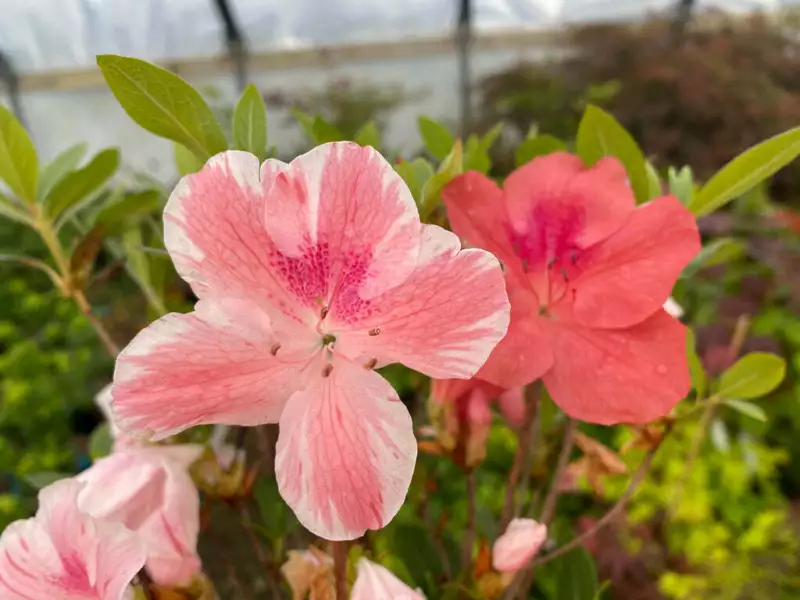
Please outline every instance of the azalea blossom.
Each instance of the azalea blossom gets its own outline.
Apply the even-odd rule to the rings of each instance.
[[[547,539],[547,526],[528,518],[516,518],[511,521],[506,530],[494,543],[492,557],[494,569],[502,573],[512,573],[524,568],[538,552]]]
[[[502,189],[481,173],[469,172],[455,179],[445,190],[444,197],[452,229],[471,244],[493,251],[504,265],[512,311],[508,333],[477,376],[497,385],[522,386],[542,378],[552,399],[571,417],[596,423],[645,422],[662,417],[689,392],[690,382],[685,346],[686,328],[662,309],[681,270],[701,248],[695,218],[674,196],[664,196],[637,207],[623,167],[615,158],[605,158],[587,170],[578,157],[563,152],[537,158],[509,175]]]
[[[281,571],[291,590],[293,600],[332,600],[335,596],[335,582],[333,574],[333,560],[323,552],[312,545],[307,551],[289,550],[288,555],[288,561],[281,566]]]
[[[77,499],[84,485],[71,478],[54,483],[39,492],[39,508],[34,518],[14,522],[7,527],[0,538],[0,598],[6,600],[133,600],[131,581],[145,563],[145,550],[139,536],[119,523],[108,522],[94,518],[78,508]]]
[[[351,592],[350,600],[426,600],[420,591],[414,590],[404,583],[387,569],[364,558],[360,558],[357,564],[357,576]]]
[[[203,451],[203,447],[198,445],[155,446],[122,449],[100,460],[78,476],[77,480],[85,484],[78,498],[80,509],[96,518],[122,523],[129,529],[138,533],[144,544],[147,554],[147,571],[157,584],[170,587],[186,586],[200,573],[201,565],[196,549],[199,532],[199,494],[188,472],[189,467]]]
[[[415,203],[405,183],[375,150],[348,142],[326,143],[286,164],[270,158],[260,168],[257,157],[232,150],[211,158],[200,172],[182,179],[165,207],[165,243],[177,269],[200,299],[192,313],[166,315],[139,333],[116,361],[112,408],[124,429],[144,431],[159,439],[200,423],[247,425],[280,422],[275,469],[280,492],[308,530],[332,540],[352,539],[388,523],[402,504],[413,472],[417,451],[410,416],[393,389],[374,369],[396,361],[435,378],[469,378],[479,369],[507,330],[509,309],[503,276],[496,257],[481,250],[462,250],[457,236],[441,228],[421,224]]]

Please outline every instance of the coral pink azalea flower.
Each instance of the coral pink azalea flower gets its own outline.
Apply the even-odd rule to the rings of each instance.
[[[441,380],[434,380],[431,385],[431,398],[437,402],[455,402],[463,412],[464,420],[473,420],[472,416],[481,421],[485,413],[491,419],[486,410],[491,401],[496,401],[500,412],[511,425],[521,425],[525,415],[525,405],[523,391],[520,387],[507,390],[476,378],[464,380],[457,379]]]
[[[71,478],[54,483],[39,492],[39,508],[35,517],[13,523],[6,528],[0,538],[0,598],[6,600],[133,600],[133,591],[129,583],[145,563],[145,550],[137,535],[118,523],[97,520],[78,509],[77,498],[83,485]]]
[[[157,584],[171,587],[188,585],[201,570],[201,564],[196,549],[199,532],[199,494],[188,472],[189,465],[203,452],[203,447],[198,445],[153,446],[120,450],[100,460],[78,476],[78,480],[86,484],[79,497],[80,508],[94,517],[122,523],[131,530],[136,531],[144,542],[147,553],[147,570]]]
[[[478,370],[507,329],[509,307],[502,273],[496,258],[481,250],[461,250],[457,236],[439,227],[422,225],[409,189],[391,167],[375,150],[346,142],[325,144],[287,164],[270,159],[261,166],[252,154],[230,151],[211,158],[200,172],[183,179],[172,194],[165,211],[165,243],[178,271],[200,299],[192,314],[169,314],[141,331],[116,361],[112,407],[122,426],[163,437],[201,423],[244,425],[280,422],[275,471],[281,493],[308,530],[327,539],[351,539],[387,524],[402,504],[414,467],[417,450],[410,417],[392,387],[372,369],[396,362],[438,378],[468,378]]]
[[[505,532],[495,541],[492,554],[493,566],[497,571],[504,573],[512,573],[524,568],[540,549],[547,539],[547,526],[543,525],[532,519],[526,518],[516,518],[510,522]]]
[[[512,309],[510,329],[477,377],[502,386],[520,386],[542,378],[552,398],[570,416],[595,423],[645,422],[664,416],[689,391],[690,383],[685,348],[686,328],[662,309],[681,270],[701,248],[694,216],[673,196],[660,197],[637,208],[622,165],[614,158],[605,158],[587,170],[579,158],[563,152],[537,158],[509,175],[502,190],[488,178],[473,171],[460,176],[446,188],[444,197],[453,230],[472,244],[493,251],[504,265]]]
[[[364,558],[360,558],[357,564],[357,576],[351,592],[350,600],[425,600],[424,596],[418,591],[413,590],[387,569]]]

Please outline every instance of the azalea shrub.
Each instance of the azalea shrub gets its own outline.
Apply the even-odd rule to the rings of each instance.
[[[2,262],[37,271],[63,309],[48,318],[76,318],[93,337],[87,348],[105,350],[109,367],[94,399],[105,420],[86,442],[92,465],[43,464],[36,508],[20,503],[0,539],[0,593],[12,599],[335,598],[339,600],[628,598],[623,584],[604,563],[611,543],[633,558],[650,542],[662,549],[645,580],[672,597],[734,598],[769,584],[773,598],[792,589],[798,548],[775,482],[776,465],[786,458],[749,435],[750,422],[769,418],[759,399],[781,388],[788,368],[780,350],[748,349],[752,323],[742,316],[710,356],[686,321],[697,276],[740,255],[733,240],[702,234],[697,221],[745,197],[800,154],[800,130],[790,130],[751,147],[702,183],[685,167],[661,177],[630,134],[603,109],[589,103],[569,144],[531,129],[515,150],[516,168],[504,178],[494,171],[490,151],[504,132],[503,122],[460,140],[434,118],[419,117],[423,156],[386,158],[374,121],[342,131],[317,114],[295,113],[315,147],[285,162],[268,142],[266,106],[256,87],[246,88],[223,127],[201,94],[175,75],[138,59],[106,55],[97,60],[111,92],[139,126],[174,143],[180,182],[166,191],[146,177],[113,186],[120,155],[111,148],[84,162],[85,149],[72,147],[44,166],[21,123],[0,107],[0,176],[9,192],[0,198],[0,215],[36,242],[31,253],[9,248]],[[107,281],[125,279],[124,311],[108,300]],[[0,424],[10,441],[25,439],[25,423],[4,420]],[[762,488],[757,501],[738,511],[729,500],[747,498],[750,485]],[[716,518],[709,542],[694,526]],[[706,439],[728,447],[709,460]],[[36,405],[37,397],[17,396],[15,404]],[[735,527],[749,534],[732,541]],[[703,497],[714,481],[719,493]]]

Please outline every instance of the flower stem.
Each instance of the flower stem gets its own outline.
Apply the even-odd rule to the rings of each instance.
[[[470,469],[466,476],[466,492],[468,505],[467,510],[467,522],[462,541],[462,556],[461,561],[462,567],[462,571],[467,574],[468,579],[472,577],[472,558],[476,532],[477,510],[476,496],[477,492],[476,485],[476,477],[474,469]]]
[[[348,595],[347,572],[347,557],[348,551],[347,546],[347,542],[341,541],[336,542],[331,542],[334,565],[334,574],[336,593],[336,600],[347,600]]]
[[[562,445],[557,462],[548,493],[545,499],[541,515],[539,520],[542,524],[549,525],[554,517],[558,499],[560,495],[559,483],[568,465],[575,441],[575,434],[577,427],[577,422],[572,419],[568,419],[563,438]]]
[[[73,297],[80,311],[92,326],[100,339],[103,345],[112,358],[116,359],[120,352],[120,348],[113,340],[110,334],[96,316],[92,313],[92,309],[91,305],[83,292],[79,290],[74,290]]]
[[[504,507],[501,514],[500,531],[504,531],[515,512],[516,492],[525,464],[529,463],[528,455],[531,450],[533,425],[538,412],[539,394],[539,383],[533,383],[526,388],[526,409],[524,420],[519,431],[517,448],[507,482]]]

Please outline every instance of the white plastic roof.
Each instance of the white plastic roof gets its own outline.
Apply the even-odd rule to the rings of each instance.
[[[0,0],[0,51],[9,56],[18,72],[27,72],[93,66],[96,53],[115,53],[151,59],[174,59],[218,54],[224,51],[222,29],[213,0]],[[229,0],[253,50],[263,50],[377,40],[383,41],[446,33],[454,27],[458,0]],[[550,26],[577,21],[631,19],[675,5],[675,0],[473,0],[477,30]],[[800,0],[698,0],[698,9],[713,6],[732,10],[771,9]]]

